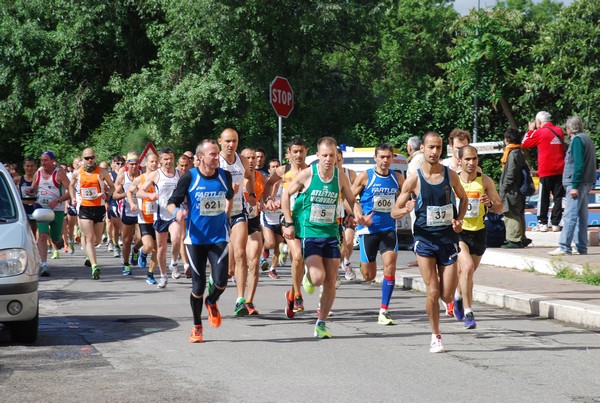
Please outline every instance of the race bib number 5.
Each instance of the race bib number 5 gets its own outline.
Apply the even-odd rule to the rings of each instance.
[[[427,226],[447,226],[452,224],[453,212],[453,204],[449,204],[444,206],[427,206]]]
[[[312,204],[310,212],[310,219],[312,222],[330,224],[335,222],[335,212],[336,206],[334,205],[316,204]]]

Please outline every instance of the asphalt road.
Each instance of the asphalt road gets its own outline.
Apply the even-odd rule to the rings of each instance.
[[[205,344],[189,344],[188,338],[192,325],[189,303],[190,279],[170,280],[166,289],[160,291],[144,282],[145,274],[135,266],[133,276],[122,277],[118,261],[102,248],[99,252],[103,275],[100,281],[91,281],[90,269],[82,267],[82,251],[50,261],[52,277],[41,280],[40,333],[37,343],[30,345],[11,345],[7,329],[0,328],[0,402],[79,402],[222,401],[357,401],[418,401],[557,402],[566,401],[589,402],[600,401],[600,334],[553,321],[528,317],[484,305],[475,305],[478,329],[464,330],[462,324],[444,315],[441,326],[447,353],[429,354],[430,329],[425,312],[423,294],[396,289],[390,310],[398,325],[386,327],[376,324],[381,290],[374,284],[344,282],[338,292],[329,326],[334,337],[329,340],[317,340],[312,336],[318,295],[305,296],[306,312],[291,320],[283,317],[284,293],[290,283],[289,266],[281,269],[282,279],[274,281],[262,273],[255,303],[261,317],[232,318],[235,296],[232,283],[219,302],[224,322],[217,330],[205,324]],[[412,252],[400,252],[399,263],[413,260]]]

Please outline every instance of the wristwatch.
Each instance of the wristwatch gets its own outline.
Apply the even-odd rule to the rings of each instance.
[[[292,226],[294,226],[293,222],[288,222],[284,219],[282,222],[282,226],[286,228],[288,228]]]

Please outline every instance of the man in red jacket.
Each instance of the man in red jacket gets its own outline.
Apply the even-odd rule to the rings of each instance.
[[[551,115],[547,112],[541,111],[536,114],[535,122],[529,122],[529,130],[522,140],[522,148],[532,148],[538,146],[538,174],[540,181],[538,212],[537,210],[538,224],[535,230],[546,232],[548,228],[548,215],[550,195],[552,193],[554,204],[551,214],[552,231],[559,232],[562,215],[562,198],[566,195],[562,183],[562,175],[564,167],[565,146],[564,139],[564,134],[561,128],[554,125],[551,121]]]

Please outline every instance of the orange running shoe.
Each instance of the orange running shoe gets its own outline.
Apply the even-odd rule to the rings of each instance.
[[[208,311],[208,318],[209,324],[213,327],[218,327],[221,325],[222,319],[216,303],[212,304],[210,304],[206,301],[205,300],[205,305]]]
[[[454,302],[452,301],[446,305],[446,315],[452,317],[454,316],[454,311],[453,313],[454,307]]]
[[[260,314],[254,306],[252,302],[247,302],[246,305],[247,311],[248,309],[248,315],[251,316],[256,316]]]
[[[197,325],[193,327],[190,337],[190,343],[202,343],[203,341],[203,337],[202,332],[203,334],[203,329],[201,325]]]
[[[286,299],[286,304],[284,312],[285,312],[285,316],[289,319],[293,318],[295,315],[295,313],[293,309],[294,307],[294,300],[292,297],[292,290],[288,290],[285,295]]]

